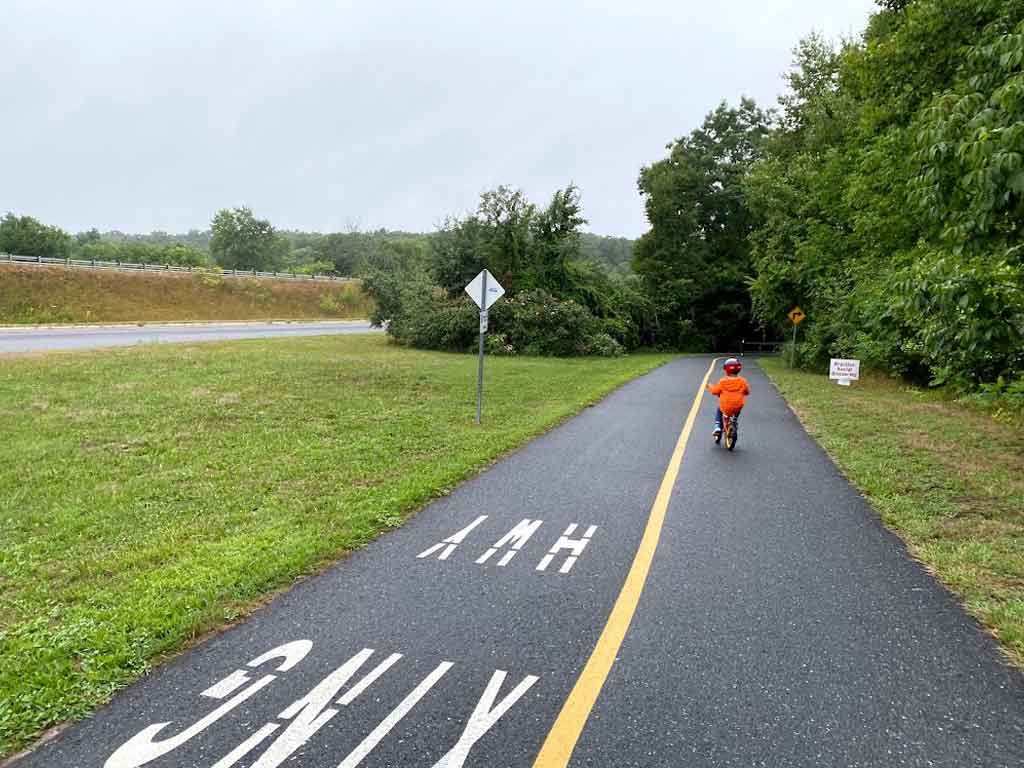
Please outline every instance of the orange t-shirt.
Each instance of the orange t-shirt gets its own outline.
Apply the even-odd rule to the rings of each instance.
[[[745,402],[745,396],[750,394],[749,384],[742,376],[724,376],[710,389],[711,393],[720,397],[720,409],[725,415],[733,416],[739,413]]]

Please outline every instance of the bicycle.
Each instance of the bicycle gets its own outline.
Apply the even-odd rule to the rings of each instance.
[[[715,433],[715,443],[719,444],[724,436],[726,449],[733,452],[738,438],[738,425],[737,427],[738,415],[734,417],[722,413],[722,433]]]

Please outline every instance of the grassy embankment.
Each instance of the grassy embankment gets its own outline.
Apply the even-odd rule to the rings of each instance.
[[[1010,661],[1024,668],[1024,428],[1020,424],[959,405],[936,393],[908,387],[887,378],[869,377],[849,389],[841,388],[824,376],[789,370],[781,359],[765,359],[761,364],[809,431],[818,440],[879,513],[885,524],[903,538],[914,555],[960,598],[967,608],[996,634]]]
[[[9,359],[0,363],[0,417],[4,425],[0,469],[0,755],[16,750],[53,723],[84,715],[160,657],[183,647],[191,638],[239,617],[261,596],[367,542],[496,457],[667,358],[663,356],[571,360],[496,358],[489,360],[485,425],[474,426],[476,361],[474,356],[412,351],[388,345],[383,337],[355,336],[170,346]]]
[[[336,319],[369,317],[373,305],[358,282],[341,283],[226,277],[213,273],[137,273],[69,268],[0,265],[0,324],[96,323],[111,322],[228,321],[281,319]]]

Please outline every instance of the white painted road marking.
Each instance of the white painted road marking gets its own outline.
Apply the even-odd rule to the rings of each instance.
[[[338,766],[338,768],[355,768],[376,746],[408,713],[419,701],[447,672],[454,665],[449,662],[443,662],[414,689]]]
[[[474,561],[479,565],[486,564],[501,551],[505,550],[497,562],[498,567],[506,567],[529,541],[543,524],[543,520],[524,518]],[[570,538],[579,526],[576,522],[569,525],[536,567],[536,571],[545,572],[560,552],[568,551],[566,558],[558,569],[560,574],[568,574],[586,548],[598,527],[594,524],[588,527],[582,537],[575,539]],[[463,529],[430,547],[417,555],[418,559],[427,558],[439,552],[437,560],[448,560],[459,544],[463,543],[471,533],[487,519],[488,515],[482,515]]]
[[[443,550],[438,557],[439,560],[447,560],[457,546],[463,542],[470,532],[487,519],[488,515],[482,515],[473,522],[455,534],[434,545],[418,555],[417,558],[424,558],[443,548]]]
[[[279,658],[285,659],[277,668],[276,671],[288,671],[306,657],[313,645],[312,640],[304,639],[291,642],[275,648],[249,662],[247,666],[255,668],[264,664],[268,661]]]
[[[494,703],[507,673],[498,669],[493,675],[469,719],[461,736],[455,745],[435,764],[433,768],[461,768],[475,743],[538,681],[539,677],[528,675],[495,707]]]
[[[116,750],[104,764],[104,768],[137,768],[176,749],[200,733],[277,678],[273,675],[267,675],[177,735],[156,742],[152,739],[171,722],[155,723],[145,728]]]
[[[314,689],[281,712],[279,718],[293,720],[288,727],[259,758],[252,768],[277,768],[332,718],[337,714],[338,710],[326,707],[348,681],[375,652],[371,649],[363,649],[319,683]]]
[[[572,553],[563,563],[558,572],[566,575],[571,569],[590,541],[597,529],[596,525],[591,525],[580,539],[569,539],[579,525],[574,523],[569,525],[563,534],[536,567],[536,571],[545,571],[559,552],[567,549]]]
[[[146,727],[126,742],[113,753],[104,764],[104,768],[137,768],[176,749],[186,743],[275,680],[276,675],[266,675],[175,736],[154,742],[154,737],[171,722],[156,723]],[[247,666],[255,668],[275,659],[284,659],[275,671],[281,672],[289,670],[305,658],[312,646],[312,640],[298,640],[277,647],[248,662]],[[233,686],[232,690],[237,689],[235,682],[243,678],[248,681],[244,671],[239,670],[203,692],[208,695],[211,691],[227,696],[228,686]]]
[[[336,701],[343,706],[348,706],[353,701],[395,663],[402,658],[402,654],[394,653],[382,662],[357,684]]]
[[[234,670],[230,675],[206,689],[200,695],[205,697],[217,699],[222,699],[228,696],[247,683],[252,680],[244,670]]]
[[[308,692],[281,711],[277,718],[291,721],[250,767],[277,768],[288,761],[340,711],[330,703],[374,656],[374,649],[364,648],[329,674]],[[146,727],[116,750],[105,763],[105,768],[136,768],[171,752],[192,739],[275,680],[277,676],[267,675],[252,684],[245,670],[236,670],[202,691],[201,695],[210,698],[234,696],[178,735],[155,742],[153,737],[171,723],[157,723]],[[528,675],[501,700],[497,701],[508,672],[495,670],[454,746],[435,764],[435,768],[462,768],[473,747],[526,693],[538,680],[538,676]],[[337,767],[356,768],[454,665],[445,660],[436,666],[363,740]],[[212,764],[211,768],[233,768],[283,727],[281,723],[269,721]],[[312,647],[312,641],[302,640],[279,646],[249,662],[248,667],[259,666],[273,660],[282,660],[275,671],[286,671],[303,659]],[[335,703],[347,707],[404,657],[399,653],[392,653],[351,686]]]
[[[232,768],[236,763],[259,745],[279,727],[277,723],[268,723],[255,733],[236,747],[223,758],[213,765],[211,768]]]
[[[503,547],[511,545],[510,549],[501,559],[497,565],[505,567],[542,524],[541,520],[524,519],[500,539],[486,552],[476,560],[476,564],[483,564]]]

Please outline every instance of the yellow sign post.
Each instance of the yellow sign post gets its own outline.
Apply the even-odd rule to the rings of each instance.
[[[807,317],[799,306],[794,306],[787,314],[793,325],[793,342],[791,356],[791,368],[795,368],[795,358],[797,334],[798,325]]]

